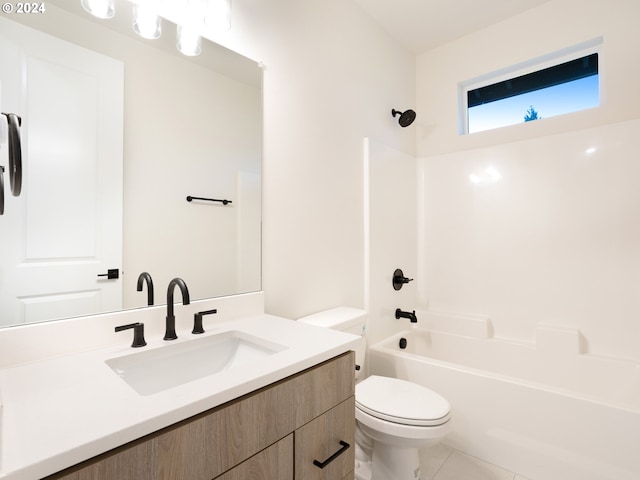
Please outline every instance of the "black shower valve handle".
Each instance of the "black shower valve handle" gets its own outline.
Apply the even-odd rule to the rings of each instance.
[[[394,288],[394,290],[400,290],[404,284],[406,284],[412,281],[414,279],[405,277],[403,272],[401,269],[397,269],[394,271],[392,283]]]

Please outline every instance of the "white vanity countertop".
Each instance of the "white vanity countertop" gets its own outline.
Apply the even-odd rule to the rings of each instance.
[[[178,330],[179,338],[171,343],[184,342],[229,330],[239,330],[287,347],[255,364],[240,366],[151,395],[141,396],[105,364],[105,360],[147,349],[160,348],[170,343],[158,338],[147,338],[148,345],[140,350],[129,347],[132,333],[126,334],[121,345],[62,356],[0,369],[0,391],[2,406],[0,410],[0,478],[13,480],[41,478],[260,388],[282,379],[354,348],[360,340],[357,336],[312,326],[265,314],[260,314],[218,324],[208,328],[205,334],[196,336],[185,330]]]

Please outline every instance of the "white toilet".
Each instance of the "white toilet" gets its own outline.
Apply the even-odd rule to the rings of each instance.
[[[361,380],[362,369],[356,368],[356,414],[356,480],[421,480],[418,449],[438,442],[450,429],[450,405],[447,400],[431,390],[414,383],[394,378],[373,375]],[[364,338],[356,351],[356,365],[364,367],[366,348],[365,326],[366,322],[366,311],[347,307],[339,307],[298,319],[304,323],[360,335]]]

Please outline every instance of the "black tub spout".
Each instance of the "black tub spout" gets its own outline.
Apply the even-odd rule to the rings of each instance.
[[[412,312],[407,312],[403,311],[399,308],[397,308],[395,312],[395,317],[396,319],[405,318],[409,319],[411,323],[417,323],[417,318],[415,314],[415,310]]]

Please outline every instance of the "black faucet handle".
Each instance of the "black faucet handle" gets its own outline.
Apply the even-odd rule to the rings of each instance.
[[[401,269],[396,269],[394,272],[392,282],[394,290],[400,290],[404,284],[406,284],[412,281],[413,281],[413,279],[406,277]]]
[[[217,313],[217,309],[213,309],[211,310],[199,312],[194,314],[194,326],[191,334],[201,334],[205,332],[203,325],[202,318],[204,315],[215,314]]]
[[[131,346],[135,348],[140,347],[147,345],[147,344],[144,338],[144,324],[139,322],[134,323],[115,327],[115,332],[119,332],[124,330],[133,329],[134,331],[134,336],[133,341]]]

